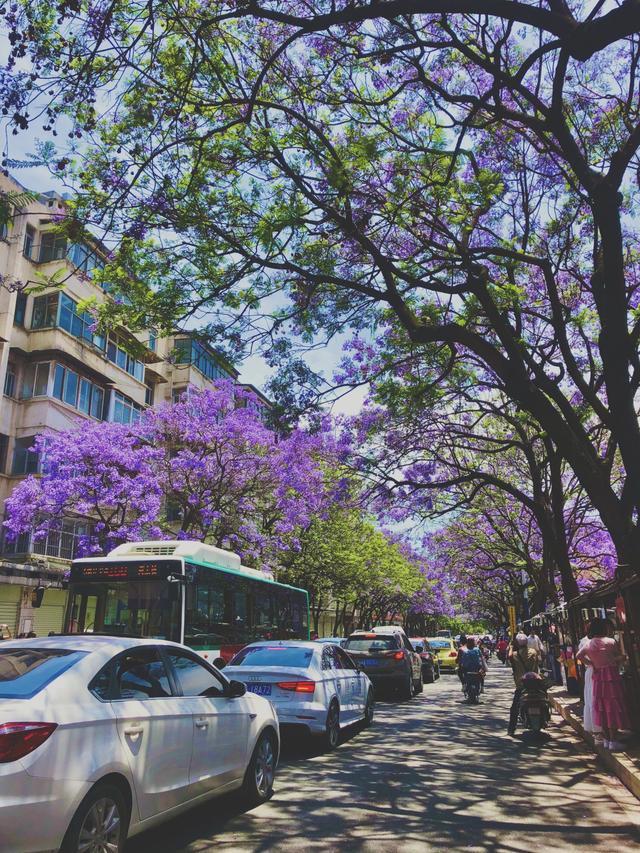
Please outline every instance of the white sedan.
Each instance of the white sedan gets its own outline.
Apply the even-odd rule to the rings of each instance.
[[[323,736],[328,750],[338,746],[340,729],[361,721],[367,726],[372,725],[374,713],[374,692],[370,681],[344,649],[336,645],[301,641],[263,641],[248,645],[234,656],[225,670],[225,674],[246,684],[248,691],[269,699],[277,710],[280,724],[306,728],[312,734]]]
[[[240,787],[253,805],[265,801],[271,794],[280,744],[278,720],[269,702],[246,691],[242,683],[230,681],[185,646],[164,641],[102,637],[85,635],[2,642],[0,646],[0,850],[15,853],[36,853],[60,849],[66,853],[122,853],[126,839],[211,797]]]

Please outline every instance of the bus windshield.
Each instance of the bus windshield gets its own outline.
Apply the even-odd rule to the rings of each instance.
[[[170,600],[169,584],[164,580],[147,580],[137,581],[125,580],[73,584],[70,615],[67,630],[73,633],[103,633],[115,636],[138,636],[180,641],[181,625],[181,610],[179,600]]]

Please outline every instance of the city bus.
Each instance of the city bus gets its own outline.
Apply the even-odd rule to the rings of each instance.
[[[265,639],[309,639],[308,592],[277,582],[261,571],[243,566],[238,555],[216,547],[192,541],[147,541],[121,544],[105,557],[79,558],[71,564],[65,633],[88,633],[168,639],[188,645],[217,666],[221,666],[250,641]]]

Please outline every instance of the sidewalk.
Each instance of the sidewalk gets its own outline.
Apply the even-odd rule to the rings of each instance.
[[[549,697],[555,709],[569,724],[590,746],[598,756],[602,763],[640,800],[640,745],[636,736],[632,738],[629,748],[624,752],[611,752],[605,749],[602,744],[596,743],[592,734],[584,731],[582,712],[582,700],[578,697],[569,695],[564,687],[554,687],[549,692]]]

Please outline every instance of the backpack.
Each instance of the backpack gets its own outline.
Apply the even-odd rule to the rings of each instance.
[[[472,649],[467,649],[462,652],[461,659],[461,665],[463,669],[468,672],[479,672],[481,669],[481,660],[480,651],[477,647]]]

